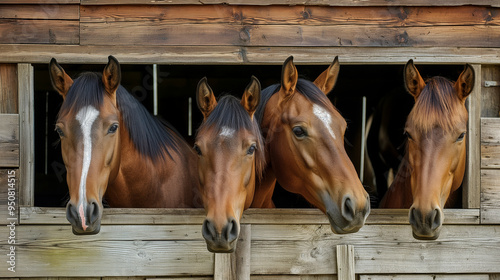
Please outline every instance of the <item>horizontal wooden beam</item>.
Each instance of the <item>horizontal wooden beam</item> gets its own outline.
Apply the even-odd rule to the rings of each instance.
[[[500,273],[500,234],[500,226],[454,225],[445,225],[437,241],[418,241],[413,238],[410,227],[398,225],[368,225],[355,234],[340,235],[332,233],[327,225],[269,225],[251,225],[251,238],[250,267],[252,275],[331,275],[337,273],[337,255],[335,249],[338,244],[353,245],[354,249],[355,270],[357,274],[429,274]],[[201,225],[172,225],[168,226],[154,225],[135,226],[123,225],[103,225],[98,235],[76,236],[72,234],[70,226],[21,225],[16,228],[17,244],[16,254],[19,258],[15,277],[55,277],[63,275],[67,277],[126,276],[200,276],[213,275],[215,255],[207,251],[201,232]],[[0,236],[8,236],[8,227],[0,227]]]
[[[383,27],[465,26],[483,25],[494,26],[500,24],[500,19],[496,8],[481,6],[439,7],[403,7],[399,6],[367,7],[343,7],[311,6],[255,6],[241,5],[237,6],[229,5],[162,5],[158,6],[144,5],[116,5],[96,6],[82,6],[80,12],[81,23],[113,23],[118,24],[122,22],[155,22],[163,24],[196,24],[201,28],[206,24],[259,25],[300,25],[331,26],[356,25],[360,27],[372,26]]]
[[[80,5],[48,5],[46,4],[42,6],[39,4],[19,4],[17,5],[2,5],[0,11],[0,19],[22,19],[55,20],[80,20]],[[23,1],[17,1],[18,3]]]
[[[3,44],[79,44],[79,21],[75,20],[39,20],[11,19],[0,19],[0,32]]]
[[[149,225],[158,224],[178,224],[201,225],[205,217],[205,213],[203,209],[170,209],[106,208],[104,210],[102,223],[115,225],[126,224]],[[243,213],[242,223],[245,224],[318,224],[329,225],[328,218],[320,211],[316,209],[248,209]],[[21,207],[21,224],[68,224],[66,217],[66,212],[64,208],[55,208]],[[368,224],[400,224],[404,225],[409,224],[408,219],[408,209],[373,209],[366,222]],[[445,217],[444,224],[479,224],[479,209],[444,209],[444,215]]]
[[[194,5],[220,4],[239,5],[309,5],[332,6],[459,6],[468,5],[491,6],[500,6],[498,2],[494,0],[445,0],[441,1],[423,0],[403,1],[405,0],[366,0],[362,1],[354,0],[271,0],[267,1],[255,0],[170,0],[168,1],[162,0],[86,0],[81,0],[81,5],[122,5],[145,4],[168,5],[181,5],[185,4]],[[41,0],[45,2],[49,0]]]
[[[323,26],[301,25],[260,25],[200,24],[167,24],[160,21],[142,21],[138,22],[130,22],[80,23],[80,45],[161,45],[165,46],[186,45],[213,46],[217,45],[275,47],[285,46],[302,47],[338,47],[342,46],[361,47],[429,47],[438,46],[461,47],[496,47],[500,45],[500,26],[487,26],[483,25],[467,26],[391,27],[348,25],[327,25]]]
[[[420,64],[461,64],[468,63],[491,64],[500,64],[500,48],[457,48],[449,47],[409,48],[347,47],[249,47],[225,46],[116,46],[97,46],[26,44],[7,44],[0,46],[0,63],[48,63],[53,56],[61,63],[82,64],[106,64],[108,55],[114,55],[122,64],[180,64],[195,65],[200,64],[223,65],[252,64],[281,65],[289,55],[294,55],[294,62],[298,64],[315,64],[328,65],[337,54],[341,64],[405,64],[410,58]]]

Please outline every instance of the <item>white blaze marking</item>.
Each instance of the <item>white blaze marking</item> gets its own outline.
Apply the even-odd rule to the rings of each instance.
[[[322,107],[316,104],[314,104],[313,107],[313,112],[316,117],[321,120],[326,127],[333,138],[336,139],[336,137],[331,127],[332,122],[332,118],[328,111]]]
[[[222,130],[220,134],[218,135],[222,137],[232,138],[233,136],[236,131],[233,129],[229,128],[225,126],[221,128],[223,129]]]
[[[83,144],[84,148],[83,155],[83,160],[81,178],[79,188],[79,205],[80,203],[79,212],[82,223],[82,226],[84,230],[86,229],[85,220],[84,209],[86,205],[86,182],[91,160],[92,146],[91,132],[92,126],[97,117],[99,113],[93,106],[88,106],[81,109],[76,116],[76,119],[80,122],[81,129],[83,136]]]

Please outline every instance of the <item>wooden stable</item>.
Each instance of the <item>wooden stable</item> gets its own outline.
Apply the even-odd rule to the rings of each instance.
[[[384,0],[312,0],[227,0],[178,1],[122,0],[1,0],[0,5],[0,222],[0,277],[50,279],[67,277],[147,279],[363,279],[500,279],[500,2],[493,0],[392,1]],[[471,64],[476,72],[476,85],[468,103],[469,119],[467,175],[464,180],[463,209],[445,209],[445,223],[440,238],[434,241],[418,241],[412,237],[406,210],[373,209],[364,227],[356,234],[338,235],[331,233],[327,218],[316,209],[250,209],[245,212],[238,249],[234,254],[213,254],[208,252],[201,234],[203,209],[105,209],[101,233],[94,236],[73,236],[63,208],[36,207],[34,200],[34,64],[47,64],[52,57],[65,64],[105,64],[110,53],[123,64],[255,65],[267,64],[280,65],[288,55],[294,55],[296,64],[328,65],[337,54],[342,65],[403,64],[413,58],[417,64]],[[9,175],[15,170],[15,213],[8,212],[9,190]],[[15,272],[9,271],[8,256],[11,250],[10,235],[15,241]],[[13,218],[16,222],[15,230],[8,226]]]

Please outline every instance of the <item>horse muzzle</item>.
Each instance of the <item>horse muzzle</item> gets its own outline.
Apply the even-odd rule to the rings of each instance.
[[[327,193],[321,197],[325,206],[325,213],[328,218],[333,232],[337,234],[345,234],[358,232],[360,228],[364,225],[366,219],[370,212],[370,201],[368,195],[363,208],[359,209],[356,205],[356,200],[349,195],[344,195],[340,207]]]
[[[412,227],[413,235],[415,239],[424,240],[434,240],[438,238],[440,233],[443,220],[444,216],[440,208],[437,207],[426,213],[424,213],[417,208],[411,206],[409,213],[409,221]]]
[[[97,201],[93,200],[86,204],[80,203],[79,206],[75,206],[73,203],[69,202],[66,209],[66,214],[67,220],[71,223],[72,227],[73,234],[78,235],[89,235],[96,234],[100,232],[101,225],[102,207]]]
[[[208,251],[215,253],[230,253],[234,252],[239,234],[239,224],[234,218],[230,218],[227,222],[222,228],[220,232],[216,229],[214,222],[208,219],[205,220],[202,227],[202,234],[206,242]]]

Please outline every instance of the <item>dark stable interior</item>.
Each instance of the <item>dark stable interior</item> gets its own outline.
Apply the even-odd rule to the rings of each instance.
[[[281,73],[281,65],[158,65],[157,77],[158,87],[158,116],[172,124],[189,143],[193,143],[197,128],[203,119],[197,107],[195,99],[196,85],[201,78],[206,76],[216,96],[227,94],[241,96],[252,75],[258,78],[263,88],[279,82]],[[375,112],[384,96],[391,95],[402,98],[394,103],[403,111],[412,106],[412,97],[404,91],[403,74],[404,65],[341,65],[340,72],[335,88],[328,96],[349,124],[345,136],[345,148],[359,174],[360,167],[362,100],[366,96],[366,115],[367,119]],[[64,207],[69,198],[66,182],[66,174],[58,142],[59,138],[54,127],[62,99],[52,88],[48,73],[48,64],[37,64],[35,68],[35,206]],[[121,65],[122,73],[122,85],[144,105],[149,111],[153,113],[153,65]],[[416,65],[423,78],[439,75],[454,81],[463,69],[463,65]],[[310,208],[310,204],[299,196],[287,192],[278,185],[273,198],[277,208]],[[325,65],[296,65],[300,76],[312,81],[329,66]],[[104,65],[61,65],[72,78],[84,71],[93,71],[102,72]],[[188,135],[188,124],[189,98],[191,98],[192,116],[192,135]],[[374,180],[365,180],[363,183],[369,191],[374,189]],[[403,136],[403,131],[394,124],[394,134]],[[372,202],[375,207],[379,198],[373,193]],[[382,176],[387,177],[388,172],[381,172]],[[405,116],[398,119],[404,124]]]

